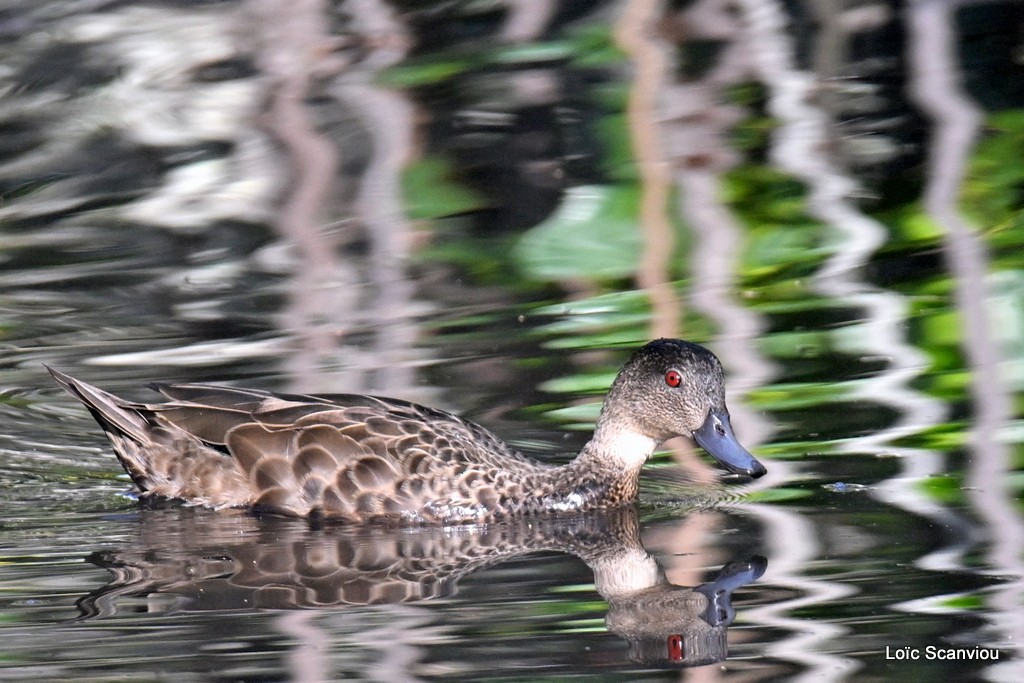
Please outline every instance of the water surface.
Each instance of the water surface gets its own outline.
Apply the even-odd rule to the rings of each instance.
[[[0,676],[14,680],[381,680],[694,679],[863,681],[903,679],[1021,680],[1021,389],[1024,384],[1024,272],[1020,257],[1024,96],[1018,3],[919,3],[797,8],[766,0],[734,3],[451,3],[15,3],[0,15],[3,73],[0,162]],[[671,442],[647,466],[636,511],[490,527],[358,529],[169,506],[140,506],[90,415],[49,380],[44,362],[128,398],[152,400],[147,381],[213,381],[278,390],[372,392],[437,405],[481,422],[528,454],[562,463],[583,445],[604,391],[631,348],[662,334],[707,343],[725,363],[735,431],[770,471],[755,483],[722,474],[687,441]]]

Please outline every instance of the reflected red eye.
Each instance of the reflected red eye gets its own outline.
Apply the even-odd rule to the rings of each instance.
[[[680,373],[676,370],[669,370],[665,375],[665,381],[667,385],[674,388],[680,386],[682,382],[682,377]]]
[[[668,659],[673,662],[681,662],[684,660],[685,656],[683,645],[683,640],[680,634],[673,634],[668,636],[667,641],[667,649]]]

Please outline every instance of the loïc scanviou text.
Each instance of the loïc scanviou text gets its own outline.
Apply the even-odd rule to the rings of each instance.
[[[1000,660],[1000,651],[994,648],[976,647],[940,647],[931,645],[923,648],[911,647],[901,647],[893,648],[886,645],[884,657],[888,660],[956,660],[960,661],[973,660]]]

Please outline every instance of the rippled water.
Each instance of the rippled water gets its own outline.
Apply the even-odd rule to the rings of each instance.
[[[674,3],[647,16],[644,3],[291,3],[11,3],[0,14],[0,509],[0,678],[15,680],[536,680],[541,678],[790,680],[1021,680],[1024,640],[1019,399],[1024,382],[1024,266],[1020,254],[1024,103],[1019,4],[920,3],[793,8],[769,1]],[[150,380],[213,381],[281,390],[372,392],[438,405],[485,424],[528,454],[563,462],[584,443],[600,397],[631,347],[663,333],[709,344],[726,365],[734,429],[770,470],[754,483],[720,474],[686,443],[672,443],[648,465],[636,511],[484,527],[361,529],[138,503],[94,421],[45,373],[44,362],[128,398],[151,399]]]

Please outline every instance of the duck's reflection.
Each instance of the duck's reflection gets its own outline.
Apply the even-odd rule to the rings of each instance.
[[[564,552],[580,557],[593,571],[595,587],[608,604],[606,623],[610,631],[627,640],[631,660],[693,667],[723,660],[727,656],[726,629],[736,616],[730,599],[734,590],[761,577],[767,562],[760,555],[726,564],[712,581],[690,588],[667,583],[661,568],[641,545],[636,511],[627,508],[601,514],[480,526],[399,529],[332,527],[312,528],[305,521],[178,509],[141,511],[138,540],[125,548],[95,552],[88,560],[114,573],[110,583],[77,601],[83,619],[112,616],[129,604],[137,611],[137,599],[144,596],[146,611],[193,611],[259,609],[283,610],[422,601],[454,595],[459,579],[484,567],[535,552]]]

